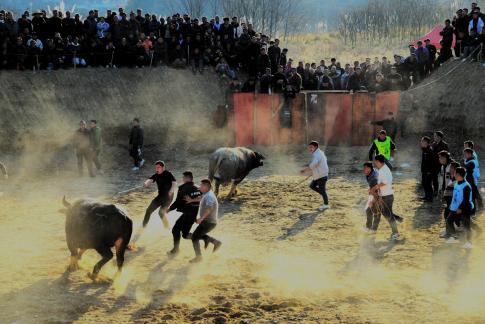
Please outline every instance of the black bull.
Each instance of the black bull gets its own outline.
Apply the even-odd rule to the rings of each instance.
[[[62,201],[65,208],[59,211],[66,215],[66,222],[65,226],[67,246],[71,254],[71,258],[69,266],[69,270],[73,271],[78,269],[78,261],[86,249],[95,249],[103,258],[94,266],[91,278],[94,280],[103,266],[114,257],[111,248],[115,246],[118,270],[121,271],[124,261],[124,255],[131,238],[133,225],[131,220],[124,211],[114,205],[103,204],[95,201],[81,199],[72,204],[66,201],[65,196]]]

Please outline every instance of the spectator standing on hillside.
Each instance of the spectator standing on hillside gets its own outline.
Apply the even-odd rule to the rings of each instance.
[[[435,65],[437,51],[436,46],[435,46],[432,44],[430,39],[426,39],[425,42],[425,46],[428,50],[429,54],[429,60],[428,65],[426,69],[427,74],[428,74],[434,70],[434,63]]]
[[[138,118],[133,118],[133,126],[130,134],[129,143],[130,148],[129,152],[131,157],[133,158],[134,164],[132,171],[139,171],[140,167],[142,167],[145,161],[142,157],[142,152],[144,140],[144,134],[143,130],[140,125],[140,122]]]
[[[418,67],[419,81],[420,81],[426,77],[427,73],[427,67],[429,63],[430,58],[430,54],[427,48],[423,47],[423,43],[419,40],[417,43],[417,48],[415,52],[415,55],[417,59]]]
[[[73,145],[75,149],[77,159],[78,171],[80,176],[83,176],[84,169],[83,168],[83,162],[85,161],[90,176],[95,177],[92,167],[92,159],[90,147],[90,131],[86,127],[86,122],[82,119],[79,124],[79,129],[75,132],[73,140]]]
[[[99,172],[101,172],[101,164],[99,160],[99,156],[101,152],[101,141],[102,133],[101,128],[97,125],[97,121],[93,119],[93,120],[90,121],[90,144],[92,159],[94,164]]]
[[[445,26],[441,32],[439,33],[442,37],[442,47],[440,51],[440,60],[441,62],[445,62],[450,58],[452,57],[452,51],[451,49],[453,41],[453,36],[454,30],[449,19],[445,19]]]

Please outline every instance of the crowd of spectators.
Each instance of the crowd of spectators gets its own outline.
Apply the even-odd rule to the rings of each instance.
[[[476,61],[478,53],[477,49],[485,38],[484,16],[474,2],[471,11],[460,9],[453,21],[447,20],[443,29],[440,53],[429,41],[409,47],[410,51],[407,57],[396,55],[392,58],[367,58],[362,62],[357,61],[343,65],[334,58],[327,62],[323,60],[318,63],[294,62],[288,55],[288,50],[280,47],[280,42],[254,30],[252,25],[237,18],[192,18],[187,15],[175,14],[169,17],[159,17],[141,11],[127,13],[120,7],[117,12],[109,10],[103,15],[93,9],[84,20],[79,15],[53,10],[49,18],[45,10],[31,14],[27,10],[17,21],[12,13],[4,10],[0,10],[0,69],[35,70],[102,66],[107,68],[157,66],[164,65],[180,68],[190,67],[194,73],[202,73],[208,67],[213,67],[221,77],[229,79],[231,92],[293,93],[305,90],[381,91],[406,89],[412,84],[421,81],[440,65],[452,57],[453,33],[456,37],[455,57],[472,55]],[[240,78],[246,78],[242,84]]]

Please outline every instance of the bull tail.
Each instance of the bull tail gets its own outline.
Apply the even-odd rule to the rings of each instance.
[[[221,154],[219,156],[218,154],[217,160],[212,159],[210,160],[209,169],[209,180],[212,182],[216,176],[216,175],[218,172],[221,164],[224,159]]]

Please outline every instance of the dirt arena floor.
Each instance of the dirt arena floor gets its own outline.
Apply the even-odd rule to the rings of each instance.
[[[1,183],[3,195],[0,199],[0,323],[184,323],[194,321],[206,323],[484,323],[485,319],[484,239],[476,238],[474,250],[463,250],[461,244],[445,245],[438,235],[443,227],[440,203],[424,204],[415,198],[421,194],[416,169],[418,161],[410,158],[415,152],[398,156],[395,178],[395,212],[406,219],[400,227],[404,238],[394,244],[387,241],[391,230],[383,218],[377,236],[363,234],[366,182],[360,171],[366,148],[329,148],[327,152],[331,173],[328,188],[331,209],[318,213],[319,197],[304,184],[298,185],[304,178],[297,175],[297,170],[309,159],[304,147],[262,150],[267,157],[265,166],[254,171],[240,187],[238,197],[220,206],[220,222],[213,235],[224,243],[216,255],[204,250],[204,262],[194,265],[188,264],[194,253],[190,241],[181,241],[181,253],[172,260],[165,255],[172,245],[171,232],[163,227],[157,214],[153,214],[148,226],[137,243],[137,250],[128,253],[123,274],[113,282],[92,283],[87,274],[99,258],[95,251],[87,251],[81,262],[81,270],[73,273],[65,272],[69,256],[65,241],[64,216],[58,212],[64,193],[69,201],[86,196],[114,202],[127,209],[138,230],[146,207],[155,193],[155,187],[112,198],[116,192],[136,186],[152,173],[150,165],[137,174],[131,173],[127,162],[94,179],[78,178],[73,172],[63,171],[51,176],[35,173],[12,176],[11,184]],[[192,169],[198,180],[207,175],[208,153],[192,155],[179,152],[176,159],[165,156],[170,170],[179,178],[182,171]],[[113,278],[116,268],[113,260],[102,269],[102,277]],[[478,217],[477,222],[485,228],[485,218]],[[177,216],[171,213],[169,221],[173,224]]]

